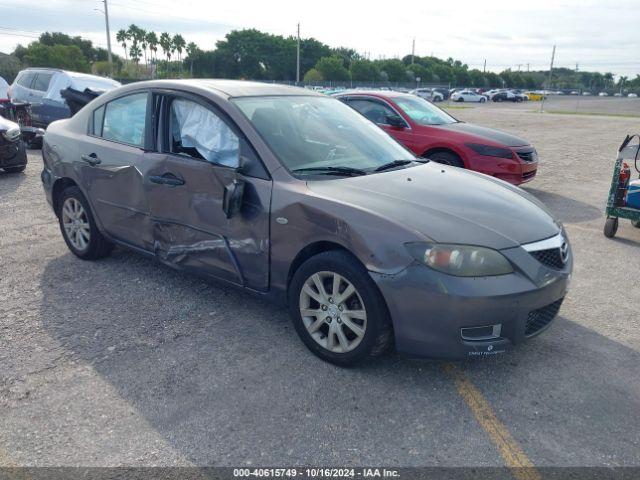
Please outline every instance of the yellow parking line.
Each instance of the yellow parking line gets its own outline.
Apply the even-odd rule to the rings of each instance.
[[[542,478],[532,462],[526,455],[518,443],[511,435],[503,423],[499,421],[486,398],[481,393],[471,382],[460,368],[452,364],[445,364],[444,370],[454,381],[458,392],[465,401],[484,430],[498,449],[506,465],[517,480],[538,480]]]

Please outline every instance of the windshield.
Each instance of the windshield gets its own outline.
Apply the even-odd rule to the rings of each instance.
[[[333,174],[345,173],[347,168],[352,173],[371,173],[380,167],[399,160],[413,161],[415,157],[378,127],[351,108],[338,100],[326,97],[306,96],[274,96],[270,97],[245,97],[232,100],[252,124],[287,169],[298,174],[309,175],[319,174],[321,170],[329,171]]]
[[[457,123],[457,120],[442,110],[431,103],[419,97],[403,97],[394,97],[394,101],[412,120],[420,125],[439,125]]]

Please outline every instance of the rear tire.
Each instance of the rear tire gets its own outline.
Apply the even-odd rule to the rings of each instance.
[[[465,168],[464,164],[461,158],[456,154],[452,152],[440,151],[422,157],[436,162],[447,165],[454,166],[460,168]]]
[[[485,103],[486,101],[486,99],[484,98],[482,98],[478,101],[481,103]]]
[[[7,173],[19,173],[23,172],[26,168],[26,165],[21,165],[23,166],[9,167],[4,167],[4,171]]]
[[[94,260],[108,256],[113,248],[113,244],[102,235],[97,227],[94,216],[86,199],[78,187],[72,186],[65,189],[61,194],[58,203],[60,209],[57,213],[61,232],[66,244],[73,254],[84,260]]]
[[[295,273],[291,281],[288,294],[289,308],[295,329],[302,341],[315,355],[324,360],[342,366],[352,366],[368,358],[382,354],[392,345],[393,331],[387,307],[376,285],[365,268],[349,253],[338,250],[334,250],[321,253],[312,257],[303,263]]]
[[[631,222],[634,227],[636,228],[640,228],[640,220],[632,220]]]
[[[604,235],[608,238],[613,238],[616,234],[618,228],[618,224],[619,222],[617,217],[608,217],[605,222],[604,229]]]

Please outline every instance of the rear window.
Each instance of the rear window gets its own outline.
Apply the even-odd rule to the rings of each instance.
[[[146,92],[144,93],[130,94],[130,95],[116,99],[106,104],[105,111],[102,123],[102,138],[140,147],[144,145],[144,137],[148,96]],[[94,116],[94,123],[96,119]]]
[[[51,79],[53,75],[52,73],[38,73],[36,76],[35,81],[32,88],[36,90],[45,92],[48,90]]]
[[[31,84],[36,73],[28,72],[19,76],[18,81],[17,79],[17,84],[26,88],[31,88]]]

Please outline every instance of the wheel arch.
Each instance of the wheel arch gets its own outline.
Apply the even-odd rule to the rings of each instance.
[[[55,180],[55,181],[52,187],[52,197],[51,195],[52,205],[55,213],[58,215],[60,210],[60,204],[59,206],[60,197],[63,191],[69,187],[74,186],[80,188],[78,184],[72,179],[68,177],[63,177]]]
[[[339,243],[331,241],[316,241],[302,248],[293,259],[289,266],[286,285],[288,290],[292,279],[295,273],[302,264],[311,257],[323,252],[336,250],[345,252],[362,264],[356,255],[343,245]]]
[[[440,146],[436,147],[431,147],[419,156],[427,159],[429,155],[442,152],[449,153],[456,155],[463,162],[464,166],[468,169],[469,167],[468,163],[465,157],[460,152],[455,149],[451,147],[445,146]]]

